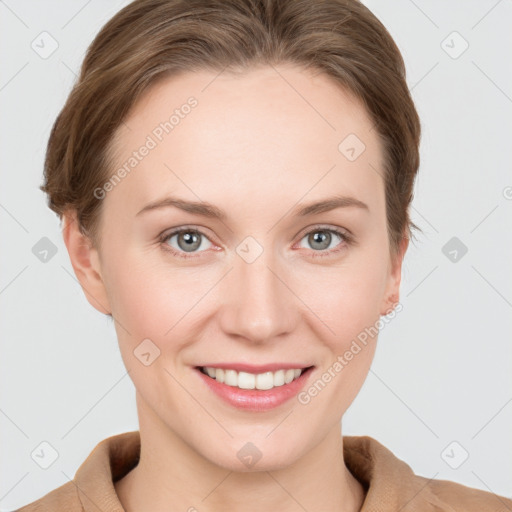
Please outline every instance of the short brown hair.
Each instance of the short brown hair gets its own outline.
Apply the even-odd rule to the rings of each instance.
[[[399,49],[382,23],[359,0],[134,0],[105,24],[88,48],[79,77],[53,126],[48,144],[44,168],[44,184],[39,188],[48,195],[48,206],[61,217],[67,209],[75,209],[81,232],[88,235],[95,247],[100,245],[98,229],[102,202],[92,192],[104,183],[112,172],[112,156],[109,151],[115,132],[142,93],[158,80],[182,71],[235,69],[248,70],[253,66],[290,63],[324,73],[358,98],[370,114],[383,147],[387,222],[392,256],[396,255],[401,239],[412,235],[412,228],[419,229],[410,219],[408,209],[413,197],[414,180],[419,167],[420,121],[406,83],[405,65]]]

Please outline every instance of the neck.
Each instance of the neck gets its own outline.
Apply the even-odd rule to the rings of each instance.
[[[218,512],[228,510],[235,512],[253,512],[270,509],[284,512],[337,510],[341,512],[359,512],[365,497],[363,488],[346,467],[343,457],[343,441],[340,425],[336,425],[323,440],[303,457],[290,465],[279,469],[242,472],[237,472],[218,466],[198,453],[155,417],[143,401],[138,399],[141,443],[140,459],[137,466],[114,485],[120,501],[125,511],[150,510],[157,512],[185,511],[190,512]]]

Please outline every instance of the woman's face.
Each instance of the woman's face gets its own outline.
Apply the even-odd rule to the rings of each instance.
[[[205,72],[186,73],[157,83],[137,104],[118,131],[115,147],[117,177],[96,193],[103,203],[100,252],[91,251],[91,261],[102,278],[85,285],[113,315],[122,357],[136,388],[140,424],[148,431],[171,432],[204,458],[224,467],[243,472],[248,467],[239,451],[261,457],[257,470],[289,466],[339,428],[340,419],[359,391],[367,375],[374,354],[376,337],[368,336],[365,345],[360,340],[398,298],[401,258],[392,266],[387,233],[381,149],[373,125],[362,106],[323,75],[306,72],[292,66],[262,67],[240,76]],[[231,368],[244,365],[273,365],[273,370],[312,367],[296,383],[277,385],[268,391],[249,391],[218,383],[214,392],[211,379],[197,367]],[[333,209],[311,208],[302,215],[298,213],[308,205],[341,196],[349,198]],[[281,382],[283,372],[254,378],[263,387]],[[146,208],[167,199],[168,206]],[[246,373],[264,373],[255,368],[245,368]]]

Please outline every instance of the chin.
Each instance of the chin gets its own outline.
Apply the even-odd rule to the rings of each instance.
[[[206,454],[204,451],[201,455],[206,458],[213,464],[227,470],[239,473],[251,473],[263,471],[273,471],[283,469],[292,465],[300,455],[295,447],[291,446],[287,447],[280,443],[272,441],[262,442],[255,440],[254,442],[248,441],[233,440],[233,444],[224,447],[220,447],[212,453],[209,449]]]

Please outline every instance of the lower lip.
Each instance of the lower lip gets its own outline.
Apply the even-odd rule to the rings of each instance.
[[[310,367],[305,371],[296,379],[289,383],[266,390],[249,390],[231,386],[221,383],[205,374],[199,368],[195,368],[195,370],[210,389],[218,395],[222,399],[234,407],[248,411],[260,412],[275,408],[297,395],[304,386],[314,367]]]

